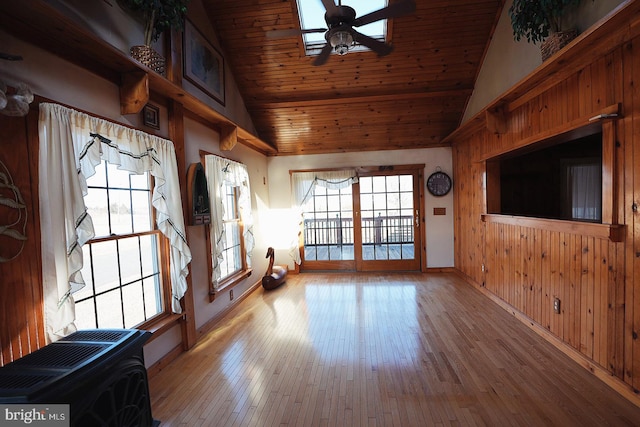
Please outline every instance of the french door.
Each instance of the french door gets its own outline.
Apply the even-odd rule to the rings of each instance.
[[[423,164],[388,167],[383,169],[359,168],[359,181],[348,188],[334,190],[316,186],[312,199],[305,207],[303,226],[304,247],[301,270],[348,270],[365,271],[420,270],[422,263],[422,242],[424,238],[422,214]]]

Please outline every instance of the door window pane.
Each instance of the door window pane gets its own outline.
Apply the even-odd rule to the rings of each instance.
[[[353,241],[353,224],[352,191],[351,187],[340,189],[329,189],[319,186],[315,186],[313,195],[304,207],[304,255],[305,261],[323,261],[354,260]]]
[[[408,175],[360,177],[360,187],[372,192],[361,191],[361,217],[363,256],[363,260],[396,260],[415,259],[414,240],[413,185],[413,175]]]

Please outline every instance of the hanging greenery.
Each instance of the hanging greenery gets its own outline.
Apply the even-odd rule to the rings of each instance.
[[[190,0],[118,0],[124,7],[134,15],[140,18],[143,22],[145,26],[144,33],[144,44],[150,46],[153,41],[157,41],[162,33],[169,29],[182,30],[184,27],[184,21],[187,11],[187,5]]]
[[[528,42],[534,43],[542,41],[548,37],[550,33],[554,33],[563,30],[562,23],[562,18],[570,8],[579,4],[581,0],[514,0],[512,5],[509,9],[512,25],[514,38],[517,42],[522,38],[526,38]]]

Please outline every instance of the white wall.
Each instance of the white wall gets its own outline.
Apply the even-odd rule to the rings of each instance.
[[[229,67],[229,62],[225,59],[225,76],[224,76],[226,92],[225,102],[224,106],[214,100],[198,89],[187,80],[183,79],[183,87],[204,103],[222,114],[247,131],[257,136],[257,134],[250,116],[246,109],[243,99],[237,95],[237,86],[234,75]],[[204,34],[205,38],[222,53],[223,58],[227,58],[226,54],[219,44],[216,34],[208,20],[205,10],[200,0],[190,0],[188,7],[188,17],[194,24],[197,29]]]
[[[269,171],[268,182],[270,198],[270,209],[275,210],[285,210],[291,207],[291,188],[289,170],[369,166],[413,164],[425,164],[425,179],[439,167],[455,179],[452,175],[452,153],[450,148],[434,148],[430,149],[395,150],[371,152],[361,152],[313,155],[273,157],[268,158],[268,165]],[[427,266],[431,268],[440,267],[450,267],[454,266],[453,223],[453,191],[443,197],[434,197],[425,189],[426,229],[427,251]],[[294,265],[286,249],[276,247],[276,263],[293,267]],[[446,207],[446,216],[433,216],[433,207]]]
[[[129,56],[129,49],[135,45],[143,44],[143,24],[130,15],[119,6],[117,1],[57,0],[50,0],[51,4],[58,10],[74,21],[76,25],[85,29],[94,34],[125,54]],[[224,105],[215,100],[184,79],[183,87],[202,102],[231,120],[247,131],[255,134],[255,129],[246,108],[243,100],[238,94],[236,82],[227,61],[225,61],[225,89],[226,95]],[[216,35],[208,21],[201,0],[191,0],[188,5],[188,12],[187,17],[215,48],[222,51]],[[156,51],[162,52],[163,46],[163,41],[162,37],[152,45]],[[224,58],[226,53],[222,52]]]
[[[539,45],[530,44],[524,38],[517,42],[513,39],[513,31],[508,11],[512,4],[513,0],[507,0],[505,4],[490,45],[475,84],[475,88],[463,117],[462,123],[467,121],[542,64]],[[620,5],[629,1],[615,0],[601,0],[595,1],[583,0],[579,8],[574,12],[566,17],[567,28],[577,28],[580,34],[585,31]]]

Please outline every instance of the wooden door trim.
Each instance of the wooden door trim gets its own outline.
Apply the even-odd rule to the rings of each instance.
[[[412,271],[426,271],[426,227],[424,190],[424,164],[409,164],[401,165],[366,167],[356,168],[359,177],[389,176],[411,174],[414,178],[413,188],[414,216],[418,218],[418,226],[414,225],[414,253],[417,259],[411,260],[362,260],[360,200],[359,182],[357,198],[354,190],[353,195],[354,215],[358,221],[354,220],[354,256],[356,260],[356,271],[401,271],[405,270]],[[356,245],[361,256],[355,256]],[[356,214],[356,203],[358,207]],[[381,263],[385,264],[378,267]],[[358,230],[356,231],[356,222]]]

